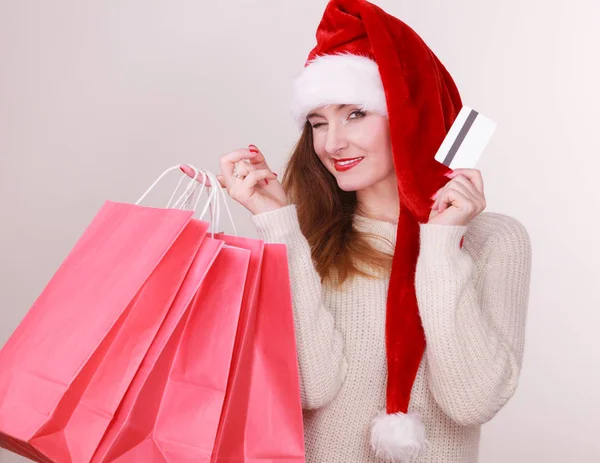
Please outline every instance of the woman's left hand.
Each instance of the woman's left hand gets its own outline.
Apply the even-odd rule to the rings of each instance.
[[[475,169],[457,168],[447,175],[451,180],[443,187],[438,190],[431,198],[435,201],[432,207],[432,211],[429,217],[428,224],[453,225],[466,225],[486,208],[486,203],[483,186],[483,181],[480,170]]]

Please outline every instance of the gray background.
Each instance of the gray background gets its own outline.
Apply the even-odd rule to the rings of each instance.
[[[5,342],[105,199],[134,202],[159,173],[173,164],[191,162],[216,171],[220,155],[252,143],[262,149],[274,170],[279,173],[298,134],[288,112],[290,84],[314,44],[314,34],[326,0],[286,1],[282,0],[196,1],[171,0],[69,1],[0,0],[0,345]],[[482,463],[592,461],[600,455],[599,370],[598,365],[600,312],[597,179],[600,166],[598,127],[600,120],[598,1],[568,1],[383,0],[375,2],[413,27],[433,49],[455,78],[465,103],[498,122],[497,131],[478,166],[484,177],[489,210],[512,215],[526,224],[532,238],[534,257],[525,360],[519,390],[507,405],[483,430],[481,457]],[[231,206],[241,233],[255,237],[248,212],[237,204]],[[163,206],[176,175],[146,203]],[[0,453],[2,463],[21,461],[8,453]]]

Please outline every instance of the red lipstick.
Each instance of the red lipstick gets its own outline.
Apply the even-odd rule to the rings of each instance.
[[[364,158],[362,156],[357,158],[334,159],[334,165],[335,169],[339,172],[344,172],[349,170],[359,164]]]

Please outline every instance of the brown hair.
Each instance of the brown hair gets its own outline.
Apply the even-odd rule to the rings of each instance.
[[[355,191],[348,192],[340,189],[334,177],[325,167],[314,151],[311,125],[307,121],[286,165],[282,179],[282,184],[290,202],[296,205],[301,230],[310,245],[313,261],[322,281],[336,274],[336,286],[341,285],[349,276],[358,275],[375,278],[375,274],[367,272],[357,266],[358,262],[366,264],[375,270],[387,270],[391,268],[392,255],[374,248],[367,240],[367,236],[380,237],[357,231],[352,226],[353,214],[359,210]]]

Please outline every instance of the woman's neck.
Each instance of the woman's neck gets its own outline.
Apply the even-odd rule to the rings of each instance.
[[[372,218],[378,220],[394,223],[398,223],[399,209],[399,202],[397,178],[393,170],[390,176],[366,188],[357,191],[357,201],[358,203],[357,214]]]

